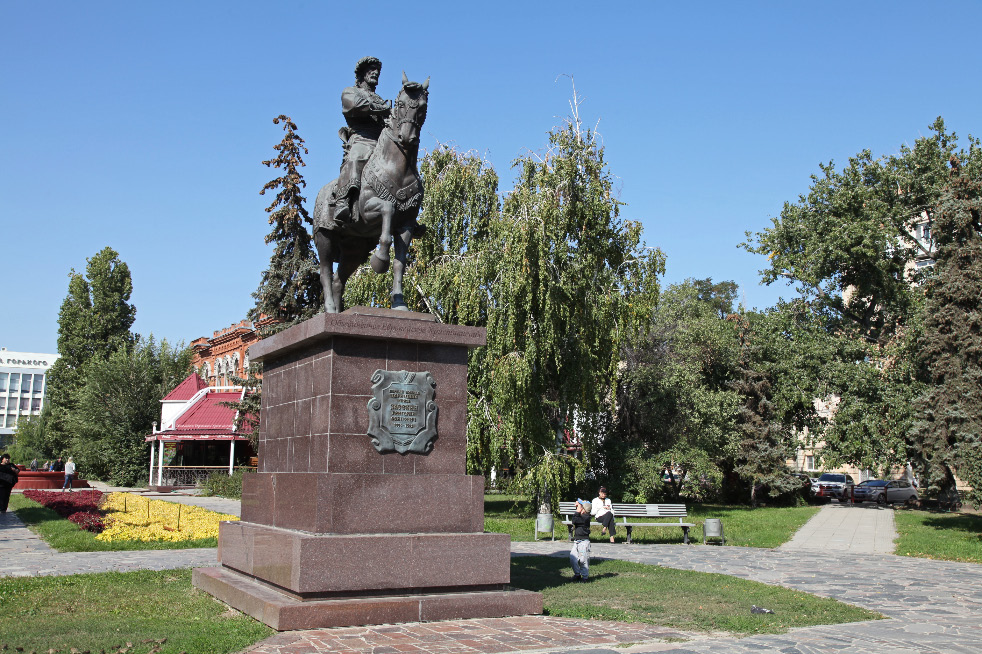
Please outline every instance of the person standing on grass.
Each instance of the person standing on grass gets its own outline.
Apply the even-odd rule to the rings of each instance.
[[[609,533],[611,543],[615,542],[614,538],[616,530],[613,510],[611,501],[608,496],[606,487],[601,486],[598,491],[598,497],[592,501],[591,511],[591,515],[603,526],[602,533]]]
[[[64,492],[67,487],[69,492],[73,492],[72,487],[72,482],[74,478],[76,467],[72,457],[69,457],[64,467],[65,479],[62,490]]]
[[[589,538],[590,528],[590,511],[591,503],[586,500],[578,499],[576,503],[576,514],[571,517],[571,521],[574,528],[573,543],[570,553],[570,562],[574,573],[573,582],[587,581],[589,573],[589,559],[591,550]]]
[[[11,463],[9,454],[3,453],[0,457],[0,513],[6,513],[7,511],[11,490],[17,482],[19,471],[18,467]]]

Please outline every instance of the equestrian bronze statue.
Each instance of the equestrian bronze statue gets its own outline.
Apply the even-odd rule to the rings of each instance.
[[[313,217],[315,242],[320,262],[320,278],[324,293],[326,312],[336,313],[344,310],[343,294],[347,280],[371,254],[371,267],[377,273],[385,273],[390,266],[389,248],[394,245],[393,282],[390,305],[393,309],[408,310],[403,297],[403,279],[409,247],[413,238],[422,234],[425,228],[416,222],[423,198],[423,187],[417,167],[420,132],[426,116],[429,78],[424,83],[410,82],[403,72],[402,87],[395,101],[390,104],[375,93],[382,62],[367,56],[356,67],[356,86],[345,89],[342,95],[342,108],[347,125],[338,132],[344,144],[344,156],[339,177],[321,188],[316,198]]]

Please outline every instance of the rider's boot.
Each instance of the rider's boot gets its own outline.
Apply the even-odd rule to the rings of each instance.
[[[351,222],[350,197],[346,197],[339,200],[336,206],[334,218],[336,223],[344,223]]]

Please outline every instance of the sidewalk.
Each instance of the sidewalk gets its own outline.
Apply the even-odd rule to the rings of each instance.
[[[793,535],[792,539],[778,548],[782,551],[810,551],[836,553],[869,553],[892,554],[897,534],[894,521],[894,509],[872,503],[854,504],[841,504],[837,502],[825,506],[811,519]]]
[[[241,518],[241,504],[240,500],[217,497],[207,497],[196,495],[193,491],[179,491],[162,493],[151,491],[147,488],[113,487],[98,481],[91,481],[90,486],[105,493],[116,492],[129,492],[153,499],[159,499],[165,501],[197,506],[220,513],[234,515]]]

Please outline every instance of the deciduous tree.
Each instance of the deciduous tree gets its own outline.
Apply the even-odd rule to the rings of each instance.
[[[46,456],[60,455],[68,443],[70,436],[66,420],[78,406],[78,392],[84,382],[86,365],[94,359],[103,358],[130,345],[134,339],[130,329],[135,319],[136,309],[129,301],[132,291],[132,281],[128,266],[112,248],[106,247],[88,260],[85,276],[72,269],[69,274],[69,291],[60,309],[58,325],[58,352],[60,356],[49,371],[47,378],[47,404],[51,407],[52,419],[41,446]]]
[[[121,348],[92,360],[86,367],[81,388],[78,393],[78,404],[67,420],[71,435],[71,450],[82,474],[121,486],[132,486],[144,477],[149,460],[150,446],[143,439],[152,431],[152,423],[160,419],[160,399],[182,380],[190,368],[191,350],[180,345],[176,347],[164,340],[157,344],[152,336],[147,339],[138,339],[130,348]]]
[[[514,469],[530,491],[545,488],[557,499],[584,469],[582,460],[557,453],[565,430],[575,430],[584,440],[588,453],[610,422],[619,349],[628,334],[645,326],[656,302],[664,260],[660,251],[642,246],[640,224],[620,219],[611,176],[597,138],[574,119],[550,133],[546,152],[527,155],[514,163],[519,173],[515,188],[500,200],[495,172],[476,156],[442,148],[426,156],[420,167],[427,187],[421,222],[429,227],[426,236],[413,242],[410,265],[406,275],[406,301],[413,309],[433,312],[444,322],[488,327],[488,345],[471,351],[469,369],[468,465],[471,472]],[[347,286],[352,303],[369,303],[385,297],[386,283],[357,274]]]
[[[677,500],[683,492],[693,495],[699,494],[698,481],[718,488],[725,466],[734,456],[738,394],[729,388],[739,352],[735,331],[724,317],[732,311],[737,287],[731,281],[715,285],[709,280],[688,280],[670,287],[662,294],[648,332],[626,343],[622,351],[623,368],[618,385],[616,437],[605,444],[602,466],[607,475],[623,484],[622,495],[629,501],[649,502],[662,497]]]
[[[825,365],[803,367],[796,380],[785,376],[786,381],[814,392],[814,399],[840,399],[834,419],[820,435],[825,444],[821,454],[826,465],[854,464],[865,468],[882,468],[905,463],[911,453],[910,432],[913,399],[920,393],[914,362],[924,303],[923,274],[914,266],[916,258],[930,256],[930,241],[918,237],[920,224],[935,222],[940,200],[948,181],[947,162],[953,158],[972,170],[978,167],[981,156],[976,140],[969,137],[970,150],[959,150],[956,135],[947,131],[940,117],[932,126],[932,135],[917,140],[912,148],[905,145],[894,155],[875,159],[868,150],[850,159],[846,167],[838,171],[832,162],[821,166],[821,174],[812,177],[811,189],[795,203],[787,202],[770,229],[748,235],[747,250],[768,256],[769,263],[761,276],[767,284],[784,278],[795,283],[800,301],[783,304],[790,324],[805,318],[809,346],[827,354]]]

